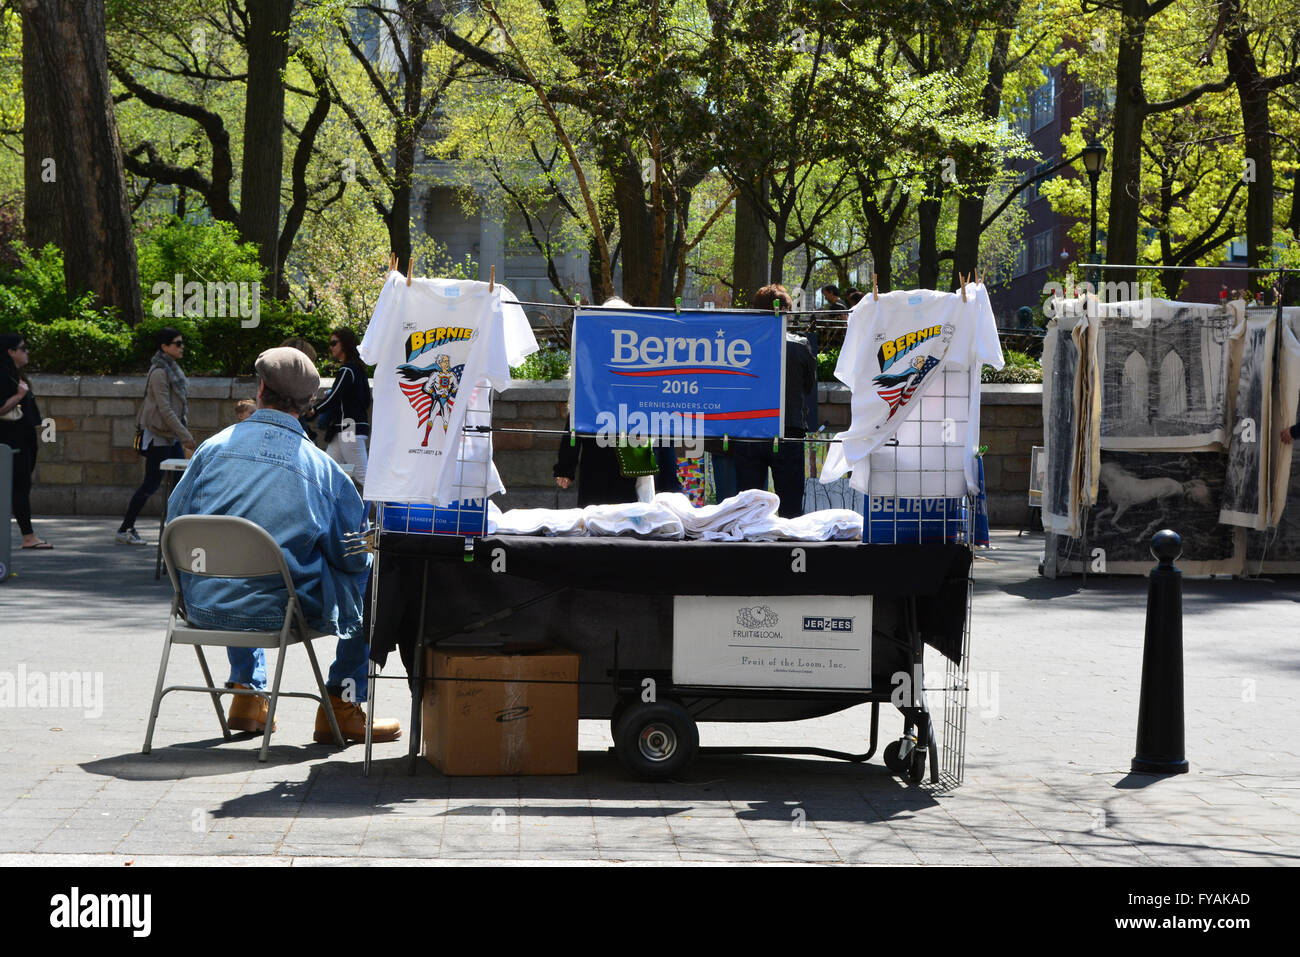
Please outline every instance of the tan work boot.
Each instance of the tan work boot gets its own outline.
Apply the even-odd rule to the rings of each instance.
[[[339,729],[345,741],[360,742],[365,740],[366,717],[364,710],[360,705],[331,694],[329,697]],[[400,721],[393,719],[376,719],[372,732],[372,742],[385,742],[397,740],[401,735]],[[313,740],[318,743],[334,743],[334,738],[323,706],[318,709]]]
[[[262,697],[249,695],[233,695],[229,709],[226,725],[232,730],[260,733],[264,732],[269,706],[268,700]],[[236,683],[232,687],[250,689],[249,685]],[[273,721],[272,732],[277,729]]]

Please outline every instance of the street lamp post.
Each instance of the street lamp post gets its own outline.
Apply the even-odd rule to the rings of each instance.
[[[1083,163],[1089,178],[1091,195],[1090,244],[1089,250],[1090,262],[1097,263],[1097,200],[1099,175],[1103,168],[1107,150],[1094,138],[1082,151]],[[1098,270],[1094,267],[1091,273],[1090,281],[1095,294],[1098,285]]]

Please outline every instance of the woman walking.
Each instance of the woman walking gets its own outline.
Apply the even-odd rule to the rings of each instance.
[[[354,331],[341,327],[332,331],[329,343],[331,357],[342,364],[336,376],[332,389],[312,410],[311,415],[324,417],[326,451],[336,462],[353,465],[352,479],[359,488],[364,488],[368,459],[367,446],[370,428],[368,419],[371,402],[371,392],[364,364],[358,354],[358,341]]]
[[[28,352],[24,338],[16,334],[0,335],[0,442],[14,450],[12,489],[12,511],[22,534],[22,549],[47,550],[54,547],[34,534],[31,518],[30,492],[37,453],[37,427],[41,421],[41,416],[28,379],[21,369],[28,363]]]
[[[118,544],[146,545],[133,524],[148,499],[159,487],[162,481],[161,464],[166,459],[183,457],[182,448],[192,452],[197,444],[187,427],[187,398],[188,380],[178,364],[184,353],[183,333],[165,326],[157,332],[158,351],[151,360],[144,400],[137,422],[142,431],[141,452],[145,458],[145,474],[143,482],[133,495],[115,539]]]

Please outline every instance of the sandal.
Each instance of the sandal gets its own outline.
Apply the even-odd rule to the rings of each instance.
[[[46,541],[43,540],[31,545],[26,545],[22,546],[22,550],[53,550],[54,546]]]

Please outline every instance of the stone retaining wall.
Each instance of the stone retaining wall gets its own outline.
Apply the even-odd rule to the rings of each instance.
[[[83,377],[33,375],[33,388],[45,420],[32,499],[34,515],[113,515],[121,513],[143,474],[140,456],[132,449],[136,416],[145,386],[145,376]],[[990,447],[984,457],[992,523],[1016,526],[1025,520],[1031,446],[1042,443],[1041,386],[985,385],[982,396],[982,441]],[[501,507],[571,507],[576,500],[576,491],[560,492],[554,485],[552,470],[561,437],[500,432],[494,437],[497,464],[509,491]],[[493,422],[500,427],[563,430],[568,388],[563,382],[524,382],[496,397]],[[235,402],[256,395],[255,378],[194,378],[189,379],[189,427],[200,441],[235,422]],[[840,384],[821,383],[819,416],[834,431],[848,427],[850,393]],[[145,515],[159,515],[163,495],[157,494],[146,508]]]

